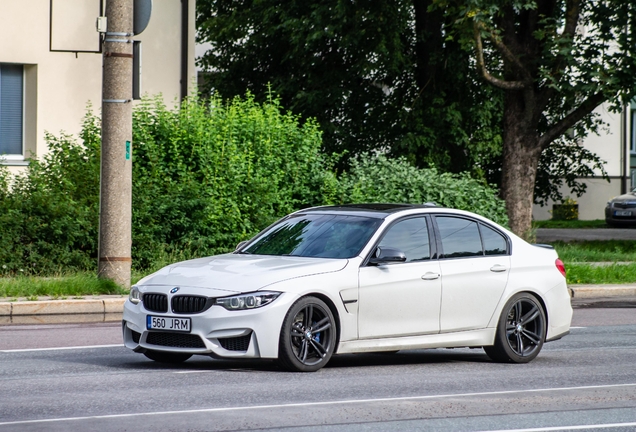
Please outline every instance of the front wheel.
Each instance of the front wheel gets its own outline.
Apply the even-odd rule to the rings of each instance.
[[[519,293],[512,297],[503,309],[497,328],[494,346],[484,347],[485,352],[492,360],[500,362],[526,363],[534,359],[539,353],[545,341],[546,329],[546,320],[545,313],[540,303],[534,295],[527,293]]]
[[[315,297],[303,297],[291,306],[283,322],[279,342],[279,363],[282,368],[290,371],[309,372],[316,371],[325,366],[330,359],[335,348],[336,336],[336,329],[335,320],[329,307],[321,300]]]
[[[150,359],[161,363],[174,364],[178,364],[184,362],[190,358],[192,354],[177,353],[171,352],[156,351],[150,350],[144,352],[145,356]]]

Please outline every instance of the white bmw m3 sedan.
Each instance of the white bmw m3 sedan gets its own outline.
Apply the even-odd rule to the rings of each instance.
[[[142,279],[132,288],[124,309],[122,328],[125,346],[157,362],[180,363],[195,355],[237,359],[242,358],[277,359],[282,368],[293,371],[315,371],[326,365],[334,354],[451,347],[482,347],[490,358],[497,362],[527,363],[537,356],[545,343],[569,334],[572,312],[563,264],[551,246],[530,244],[493,222],[474,213],[428,205],[384,204],[361,204],[310,208],[285,216],[231,253],[172,264]]]

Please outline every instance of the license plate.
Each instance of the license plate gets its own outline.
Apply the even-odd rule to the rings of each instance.
[[[181,332],[190,332],[191,328],[191,318],[179,318],[167,317],[153,316],[147,315],[147,329],[150,330],[178,331]]]
[[[624,210],[622,211],[615,211],[614,214],[616,216],[632,216],[632,211],[628,211]]]

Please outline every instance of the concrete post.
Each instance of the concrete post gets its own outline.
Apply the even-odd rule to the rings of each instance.
[[[112,280],[125,287],[130,287],[131,265],[132,185],[132,88],[133,46],[131,37],[133,32],[133,0],[108,0],[106,4],[107,31],[103,44],[102,132],[100,194],[99,259],[98,276]]]

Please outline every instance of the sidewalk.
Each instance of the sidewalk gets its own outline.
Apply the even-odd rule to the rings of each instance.
[[[113,295],[107,296],[87,296],[83,298],[77,298],[61,300],[56,300],[48,298],[40,298],[36,301],[24,299],[0,299],[0,325],[14,322],[17,317],[30,317],[59,316],[59,322],[64,320],[63,316],[73,315],[78,316],[85,316],[85,318],[76,318],[76,322],[80,322],[91,317],[95,318],[99,315],[99,321],[105,320],[104,316],[113,320],[120,319],[123,311],[123,306],[127,298],[126,296]],[[630,284],[582,285],[569,285],[573,300],[594,299],[629,298],[636,300],[636,283]],[[23,319],[19,321],[34,321],[27,319]]]

